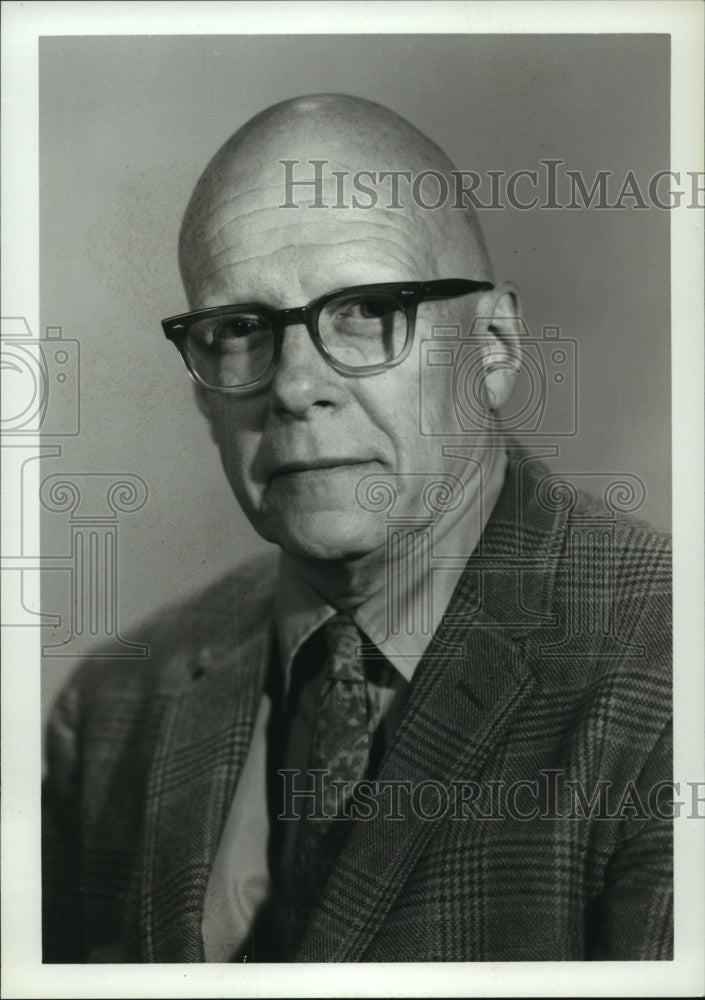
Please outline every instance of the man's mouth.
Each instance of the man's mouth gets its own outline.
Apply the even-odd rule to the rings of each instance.
[[[370,465],[376,459],[357,457],[328,457],[302,460],[289,460],[277,464],[269,476],[270,481],[283,476],[320,472]]]

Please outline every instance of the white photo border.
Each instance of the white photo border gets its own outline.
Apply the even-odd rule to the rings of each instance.
[[[7,997],[384,996],[680,996],[700,991],[705,973],[704,825],[684,817],[676,821],[676,956],[673,962],[573,963],[374,964],[323,966],[170,965],[48,966],[41,965],[39,840],[40,718],[38,629],[12,629],[3,636],[2,993]],[[671,35],[671,161],[676,169],[703,171],[703,6],[696,0],[629,2],[550,0],[543,2],[314,2],[278,2],[275,13],[267,2],[186,3],[6,2],[2,4],[3,250],[2,315],[25,315],[32,329],[39,329],[38,88],[38,38],[47,35],[186,35],[232,33],[280,34],[275,27],[286,23],[286,34],[473,33],[481,23],[483,34],[658,33]],[[676,594],[674,643],[675,781],[704,780],[703,579],[703,214],[684,206],[671,210],[673,532]],[[38,530],[38,510],[24,510],[24,514]]]

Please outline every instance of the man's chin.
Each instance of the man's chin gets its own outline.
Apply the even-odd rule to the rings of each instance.
[[[316,512],[307,517],[303,516],[284,519],[275,524],[268,524],[262,534],[270,541],[274,542],[291,555],[300,558],[325,561],[347,561],[360,558],[378,549],[384,544],[385,536],[379,537],[379,525],[357,517],[349,519],[342,513]]]

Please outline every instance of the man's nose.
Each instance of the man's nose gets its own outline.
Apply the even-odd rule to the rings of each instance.
[[[278,365],[270,387],[270,406],[277,413],[303,417],[313,408],[323,408],[342,404],[345,393],[343,377],[326,362],[313,343],[304,324],[297,324],[285,327]]]

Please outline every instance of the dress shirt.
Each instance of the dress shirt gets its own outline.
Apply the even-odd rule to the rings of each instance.
[[[439,518],[434,527],[434,556],[457,557],[444,567],[428,570],[410,549],[399,563],[400,603],[407,609],[406,626],[393,631],[389,629],[388,597],[385,583],[350,614],[356,625],[387,659],[388,665],[367,675],[368,695],[373,716],[375,756],[379,757],[389,743],[403,711],[413,675],[449,603],[467,559],[473,553],[502,488],[506,466],[506,453],[499,449],[488,454],[482,504],[466,505],[450,519]],[[267,795],[267,728],[272,709],[271,697],[265,692],[260,703],[247,756],[225,824],[207,888],[202,925],[206,961],[228,962],[237,954],[247,937],[258,911],[271,894],[271,880],[266,853],[270,828]],[[337,611],[299,575],[295,559],[282,552],[275,606],[275,622],[285,694],[289,689],[293,659],[304,642]],[[284,766],[304,771],[307,766],[317,693],[323,679],[319,675],[300,689]],[[425,619],[420,612],[427,588],[431,587],[430,617],[424,629],[415,624]]]

